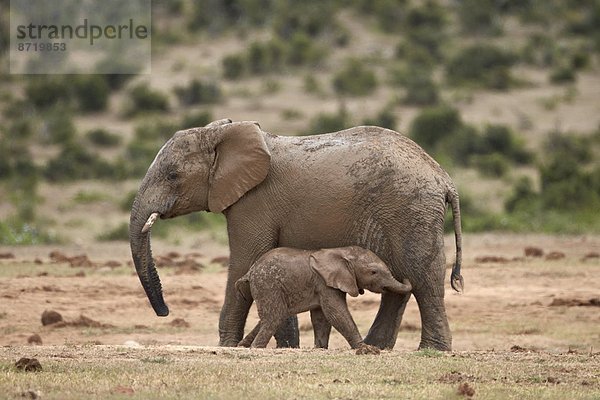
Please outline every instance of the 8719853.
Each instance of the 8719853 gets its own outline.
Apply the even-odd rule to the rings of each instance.
[[[67,50],[67,46],[65,42],[44,43],[30,42],[21,42],[23,43],[18,43],[16,47],[18,51],[30,52],[41,52],[46,51],[50,52],[51,51],[62,52]]]

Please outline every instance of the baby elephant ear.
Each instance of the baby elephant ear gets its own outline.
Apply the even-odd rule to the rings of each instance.
[[[358,297],[359,290],[354,272],[342,254],[333,250],[324,249],[311,254],[309,262],[312,269],[316,271],[324,280],[327,286],[341,290],[353,297]]]

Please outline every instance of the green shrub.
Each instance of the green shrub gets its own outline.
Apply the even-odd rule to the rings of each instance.
[[[181,125],[181,129],[185,129],[195,127],[202,127],[210,123],[213,119],[212,114],[208,111],[196,111],[198,112],[188,113],[182,117]]]
[[[338,73],[336,73],[333,79],[333,87],[337,93],[344,95],[357,96],[364,96],[369,95],[377,88],[377,80],[375,74],[372,70],[365,66],[365,63],[355,59],[350,59]]]
[[[445,30],[447,19],[445,9],[435,1],[427,1],[419,5],[410,8],[406,15],[406,22],[405,24],[406,36],[413,46],[422,49],[430,56],[437,61],[441,61],[441,48],[447,37]]]
[[[534,189],[532,180],[528,177],[521,177],[514,186],[511,193],[504,203],[505,210],[509,212],[514,212],[520,210],[529,210],[537,204],[538,200],[538,194]]]
[[[511,82],[510,68],[516,60],[514,55],[493,45],[476,44],[465,48],[453,57],[448,63],[446,67],[447,78],[453,85],[469,84],[480,85],[492,89],[507,89]]]
[[[131,101],[131,106],[128,112],[129,115],[133,115],[141,112],[160,111],[168,111],[168,101],[167,96],[160,92],[152,89],[145,83],[141,83],[132,88],[129,92],[129,97]]]
[[[241,78],[244,74],[246,70],[246,61],[243,55],[236,54],[226,56],[222,61],[223,73],[225,78],[231,80],[235,80]]]
[[[444,105],[442,106],[432,107],[424,109],[414,118],[409,129],[409,136],[427,150],[431,150],[435,148],[436,144],[446,138],[454,135],[463,125],[460,115],[457,109]]]
[[[66,110],[60,107],[59,108],[55,108],[47,113],[45,119],[45,129],[41,131],[43,141],[52,144],[62,144],[71,142],[74,138],[76,134],[76,129],[71,114]]]
[[[61,76],[40,76],[29,79],[25,89],[25,93],[28,101],[36,107],[42,109],[52,106],[58,103],[69,104],[72,99],[72,93],[70,89],[69,81]]]
[[[298,33],[313,38],[317,37],[330,27],[335,18],[334,16],[335,6],[334,2],[327,2],[316,0],[308,0],[300,2],[289,0],[281,0],[275,3],[276,8],[274,13],[273,30],[280,37],[284,39],[289,39]]]
[[[497,152],[495,152],[490,154],[480,155],[473,157],[473,161],[477,169],[485,176],[499,178],[497,177],[502,177],[508,172],[509,168],[509,164],[505,156]]]
[[[367,118],[363,123],[363,125],[369,125],[378,126],[389,129],[395,130],[397,123],[397,118],[393,111],[393,109],[389,107],[386,107],[379,112],[374,118]]]
[[[92,179],[115,178],[117,174],[112,165],[97,155],[88,151],[78,143],[70,142],[64,145],[60,153],[49,161],[44,170],[44,177],[48,180],[52,182],[68,181],[82,179]]]
[[[42,230],[34,224],[26,223],[16,220],[17,221],[10,220],[8,221],[0,221],[0,244],[5,245],[33,245],[57,243],[58,239],[54,236],[47,233]]]
[[[74,95],[77,100],[79,109],[85,112],[96,112],[105,110],[107,107],[110,90],[109,86],[103,75],[77,75],[72,82]]]
[[[305,92],[313,94],[322,94],[323,90],[320,81],[312,74],[308,74],[304,76],[304,81],[303,85]]]
[[[309,134],[318,134],[339,131],[351,127],[352,124],[349,116],[345,108],[341,107],[336,113],[320,113],[310,121]]]
[[[501,33],[502,29],[499,18],[500,14],[498,6],[499,2],[492,0],[463,0],[458,3],[458,15],[461,26],[463,32],[471,34],[477,34],[496,35]]]
[[[91,143],[97,146],[102,147],[109,148],[118,146],[122,143],[122,138],[117,134],[112,133],[102,128],[97,128],[89,131],[85,134],[86,139]]]
[[[564,66],[559,66],[555,68],[551,71],[549,79],[551,83],[558,84],[568,83],[572,83],[576,81],[576,72],[573,66],[567,65],[562,65]]]
[[[128,223],[124,222],[114,228],[107,231],[97,236],[97,239],[101,241],[129,241],[129,227]]]
[[[203,82],[194,78],[187,86],[181,86],[175,87],[174,91],[179,100],[180,104],[186,106],[198,104],[207,104],[216,103],[221,100],[222,94],[220,87],[216,83],[210,82]]]
[[[436,104],[439,99],[439,92],[437,87],[431,76],[431,72],[426,69],[421,69],[413,68],[411,72],[407,77],[405,85],[406,93],[403,100],[406,104],[418,106],[431,106]]]
[[[492,124],[487,126],[484,130],[482,138],[480,153],[483,154],[488,154],[499,153],[507,158],[520,164],[527,164],[532,161],[533,155],[525,149],[523,141],[519,139],[509,127],[505,125],[497,125]]]
[[[290,38],[289,46],[286,55],[286,61],[288,65],[295,66],[300,66],[305,65],[314,66],[324,59],[326,54],[324,50],[319,47],[309,36],[301,32],[297,32]]]

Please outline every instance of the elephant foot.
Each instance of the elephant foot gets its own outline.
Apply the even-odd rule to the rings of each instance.
[[[442,340],[429,339],[431,340],[421,340],[421,342],[418,349],[420,350],[425,349],[431,349],[441,351],[448,352],[452,351],[451,345],[452,344]]]
[[[363,343],[357,347],[355,354],[360,355],[379,355],[381,351],[380,348],[367,344]]]
[[[219,344],[220,347],[238,347],[238,345],[240,342],[240,340],[232,339],[222,339]]]

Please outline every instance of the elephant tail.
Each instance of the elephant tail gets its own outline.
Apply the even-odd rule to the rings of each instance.
[[[450,282],[453,289],[458,292],[464,292],[464,281],[461,273],[462,251],[462,240],[461,217],[459,201],[459,196],[456,188],[452,186],[449,189],[446,196],[446,200],[451,206],[453,217],[453,226],[455,235],[456,249],[456,258],[452,269]]]
[[[247,301],[252,301],[253,299],[251,292],[250,286],[250,282],[247,274],[241,278],[236,281],[235,286],[239,294]]]

